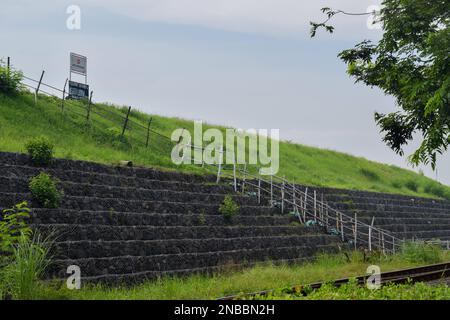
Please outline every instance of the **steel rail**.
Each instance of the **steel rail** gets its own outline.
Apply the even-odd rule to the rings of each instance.
[[[391,271],[380,273],[381,280],[380,285],[393,284],[398,284],[435,281],[443,278],[450,277],[450,262],[443,263],[435,264],[411,268],[402,269]],[[316,290],[322,287],[323,285],[331,283],[337,288],[348,283],[353,279],[361,286],[365,285],[370,275],[366,275],[362,276],[337,279],[331,282],[330,281],[318,282],[305,285],[296,285],[282,291],[288,294],[301,294],[306,296],[310,290]],[[246,299],[258,296],[266,296],[277,291],[274,289],[270,289],[261,291],[244,294],[232,295],[222,297],[216,300],[227,300]]]

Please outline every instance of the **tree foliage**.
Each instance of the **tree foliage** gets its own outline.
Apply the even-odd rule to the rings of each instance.
[[[403,148],[417,136],[421,136],[421,145],[409,158],[412,164],[431,164],[435,169],[437,155],[445,152],[448,148],[450,140],[450,0],[384,0],[376,22],[381,22],[383,26],[383,37],[378,43],[365,40],[358,44],[354,48],[342,51],[339,56],[348,66],[347,72],[357,81],[372,87],[377,87],[395,98],[399,110],[388,114],[375,113],[375,121],[379,126],[383,135],[383,141],[398,154],[403,155]],[[340,11],[324,7],[323,11],[329,18],[323,23],[312,23],[311,35],[314,36],[318,28],[324,27],[331,32],[327,25],[328,20]]]

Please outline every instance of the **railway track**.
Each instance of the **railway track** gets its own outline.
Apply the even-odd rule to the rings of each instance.
[[[438,280],[444,278],[450,277],[450,262],[435,264],[412,268],[403,269],[381,273],[381,285],[384,285],[388,283],[400,284],[408,282],[429,282]],[[306,285],[293,286],[283,291],[287,293],[294,293],[307,295],[307,291],[316,290],[329,281],[325,282],[318,282]],[[223,301],[250,298],[258,295],[260,296],[264,296],[269,294],[275,292],[275,289],[261,291],[245,294],[225,296],[218,299]],[[367,280],[371,275],[364,275],[366,276],[361,276],[349,278],[344,278],[336,280],[333,283],[335,287],[339,287],[347,283],[352,279],[355,279],[360,286],[365,285]]]

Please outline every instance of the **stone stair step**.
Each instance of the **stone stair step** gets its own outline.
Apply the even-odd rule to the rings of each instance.
[[[234,192],[233,187],[227,183],[215,184],[217,183],[204,183],[181,181],[174,180],[170,181],[155,180],[142,178],[125,177],[121,176],[79,171],[62,171],[45,168],[25,167],[16,167],[5,165],[0,163],[0,184],[7,185],[12,184],[18,187],[23,188],[27,186],[30,179],[41,172],[45,172],[58,179],[63,183],[78,183],[103,186],[116,187],[138,188],[154,190],[163,190],[184,191],[208,193],[216,193],[221,194]]]
[[[98,276],[81,276],[82,282],[85,282],[94,284],[99,283],[103,285],[115,286],[128,285],[133,285],[141,283],[145,281],[167,277],[185,277],[194,274],[215,274],[221,271],[239,270],[245,267],[250,267],[264,264],[264,262],[257,261],[251,262],[243,261],[239,263],[228,263],[224,265],[212,266],[184,269],[179,269],[164,271],[147,271],[131,273],[109,274]],[[280,259],[272,260],[268,263],[271,265],[284,265],[305,263],[314,260],[313,256],[309,257],[305,257],[294,259]],[[58,280],[64,281],[67,279],[67,275],[60,271],[61,276],[65,277]],[[327,252],[325,247],[323,252]]]
[[[33,224],[32,227],[45,234],[55,234],[57,241],[76,241],[89,240],[96,241],[101,240],[105,241],[120,240],[160,240],[183,239],[233,238],[244,237],[258,237],[304,235],[313,232],[319,232],[323,229],[298,226],[204,226],[172,226],[168,227],[154,226],[121,226],[99,225],[83,225],[61,224],[45,224],[41,225]]]
[[[369,211],[390,211],[423,213],[425,210],[429,213],[441,213],[450,214],[450,210],[438,208],[423,208],[415,206],[404,206],[391,204],[389,205],[381,205],[366,203],[354,203],[348,204],[350,203],[332,202],[327,202],[331,207],[337,210],[346,210]]]
[[[205,225],[226,226],[231,223],[219,214],[204,215],[200,213],[193,214],[177,213],[158,213],[136,212],[85,211],[63,209],[33,209],[32,218],[33,223],[38,224],[78,224],[82,225],[86,224],[120,226],[198,226]],[[292,222],[297,220],[288,215],[274,214],[276,215],[236,215],[231,221],[234,225],[255,226],[264,226],[287,225]]]
[[[226,195],[231,195],[237,204],[258,205],[258,198],[233,193],[223,194],[216,194],[209,191],[207,192],[176,191],[170,190],[162,190],[111,186],[64,182],[59,185],[66,196],[87,197],[124,199],[131,200],[142,200],[140,199],[150,200],[184,202],[216,202],[221,203]],[[7,193],[29,193],[28,181],[24,180],[0,179],[0,192]]]
[[[76,171],[89,172],[97,174],[117,175],[126,177],[150,179],[155,180],[172,180],[189,182],[208,183],[215,182],[216,177],[213,175],[206,175],[182,173],[175,171],[164,170],[159,170],[151,168],[131,167],[114,166],[86,161],[59,159],[53,159],[51,164],[47,167],[53,170],[70,171]],[[5,152],[0,152],[1,164],[16,167],[32,167],[29,158],[26,154],[11,153]],[[48,169],[46,167],[42,169]]]
[[[330,244],[339,240],[336,236],[320,234],[307,234],[299,236],[278,236],[260,237],[220,238],[198,239],[155,240],[143,241],[134,240],[122,241],[67,241],[55,243],[55,258],[64,259],[71,259],[94,258],[111,257],[124,255],[137,256],[147,256],[167,254],[179,254],[230,251],[244,249],[263,249],[294,246],[310,246]]]
[[[68,265],[76,265],[80,267],[81,273],[91,276],[98,276],[112,274],[127,274],[148,271],[166,271],[180,269],[191,269],[215,266],[245,261],[249,262],[256,261],[268,261],[282,259],[295,259],[312,256],[322,249],[324,251],[336,251],[339,249],[334,245],[327,245],[321,246],[298,246],[258,249],[243,249],[227,251],[199,253],[176,254],[148,256],[123,256],[103,258],[71,259],[55,260],[53,265],[49,269],[49,276],[55,276],[61,278],[67,276],[66,272]]]
[[[219,214],[218,210],[221,202],[211,203],[199,203],[193,202],[189,203],[170,201],[151,201],[133,200],[113,198],[83,197],[64,195],[59,208],[64,209],[98,211],[144,212],[175,213],[183,212],[190,213],[195,213],[204,212],[204,214]],[[19,202],[26,201],[34,207],[39,207],[39,204],[34,202],[30,193],[0,193],[0,199],[2,199],[2,207],[10,207]],[[279,211],[274,207],[241,205],[239,209],[240,215],[253,215],[258,214],[263,215],[274,214]]]
[[[388,206],[392,205],[399,206],[408,206],[426,208],[433,208],[442,209],[450,211],[450,202],[430,199],[420,198],[411,198],[405,197],[401,199],[378,198],[373,196],[354,196],[332,195],[327,195],[325,199],[330,202],[351,202],[355,204],[361,203],[365,204],[376,205],[384,205]]]

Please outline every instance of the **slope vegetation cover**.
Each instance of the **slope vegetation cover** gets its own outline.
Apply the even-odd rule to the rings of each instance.
[[[174,143],[167,139],[175,129],[184,128],[193,133],[194,121],[145,114],[136,110],[131,110],[130,123],[123,137],[121,124],[129,108],[105,104],[95,104],[90,113],[88,122],[86,121],[87,103],[78,101],[67,101],[62,112],[61,99],[40,94],[36,105],[33,94],[23,92],[11,96],[0,93],[0,151],[25,152],[25,144],[30,138],[42,135],[48,137],[55,145],[55,157],[84,160],[116,165],[120,160],[132,160],[134,164],[168,170],[180,170],[202,174],[208,171],[192,165],[177,166],[171,162],[170,153]],[[409,195],[450,199],[450,188],[415,172],[390,165],[378,163],[339,152],[321,149],[282,141],[280,145],[280,175],[305,185],[374,191]],[[145,129],[151,117],[151,132],[149,139],[149,147],[145,146]],[[225,127],[203,124],[203,130],[214,127],[224,131]],[[101,113],[109,118],[99,117]]]

